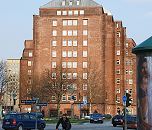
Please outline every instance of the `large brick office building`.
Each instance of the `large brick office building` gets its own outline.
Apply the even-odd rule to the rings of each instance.
[[[107,11],[99,4],[92,0],[54,0],[41,7],[40,6],[39,15],[33,15],[33,40],[25,40],[25,46],[21,60],[20,97],[22,99],[29,99],[29,97],[25,97],[26,93],[30,93],[32,85],[36,81],[40,81],[42,74],[45,69],[49,69],[52,74],[55,74],[54,70],[58,65],[62,64],[62,69],[66,68],[70,72],[65,74],[72,78],[81,78],[81,84],[76,84],[75,95],[75,101],[73,105],[75,115],[86,114],[91,108],[91,112],[96,110],[101,113],[105,113],[116,114],[118,109],[122,110],[122,98],[125,90],[129,90],[133,98],[133,102],[129,109],[132,113],[136,113],[135,106],[136,91],[135,86],[135,56],[130,52],[135,45],[135,42],[131,39],[127,38],[126,33],[126,28],[123,26],[121,21],[115,21],[111,13]],[[61,109],[62,113],[66,112],[69,113],[71,108],[68,92],[62,96]],[[86,94],[90,86],[89,76],[91,77],[98,77],[98,79],[93,81],[94,87],[97,91],[92,95],[91,103]],[[47,111],[49,114],[54,112],[56,109],[54,96],[47,107]],[[86,104],[80,107],[79,103],[87,100]],[[21,110],[24,111],[24,105],[21,105]],[[92,70],[94,75],[90,75]]]

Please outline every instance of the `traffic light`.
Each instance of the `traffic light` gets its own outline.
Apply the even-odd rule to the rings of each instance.
[[[126,107],[130,106],[132,101],[131,95],[128,93],[126,93],[127,100],[126,101]]]

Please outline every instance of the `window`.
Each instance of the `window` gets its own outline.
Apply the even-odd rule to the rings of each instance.
[[[77,57],[77,51],[73,51],[73,57]]]
[[[66,73],[62,73],[62,79],[66,79]]]
[[[83,25],[88,25],[88,20],[83,20]]]
[[[63,36],[66,36],[67,35],[67,31],[65,30],[63,30],[62,33]]]
[[[80,15],[84,15],[84,10],[80,10]]]
[[[118,65],[120,65],[120,60],[117,60],[116,63]]]
[[[62,95],[62,101],[66,101],[66,95]]]
[[[66,46],[66,40],[63,40],[62,42],[62,46]]]
[[[52,96],[51,99],[52,101],[56,101],[56,97],[54,96]]]
[[[33,55],[32,51],[29,51],[29,57],[33,57]]]
[[[73,20],[73,26],[77,26],[77,22],[78,24],[77,20]]]
[[[53,20],[53,26],[57,26],[57,21],[55,20]]]
[[[118,50],[116,54],[117,56],[120,55],[120,50]]]
[[[131,79],[129,79],[129,84],[132,85],[133,84],[133,80]]]
[[[87,40],[84,40],[83,42],[83,46],[87,46]]]
[[[116,91],[116,93],[120,93],[120,89],[119,87]]]
[[[77,46],[77,40],[74,40],[73,42],[73,46]]]
[[[87,68],[87,62],[83,62],[83,68]]]
[[[117,69],[116,72],[116,74],[120,74],[120,69]]]
[[[61,11],[57,11],[57,15],[61,15]]]
[[[128,51],[126,51],[126,56],[128,56]]]
[[[77,73],[73,73],[73,79],[77,79]]]
[[[128,74],[128,70],[126,70],[126,74]]]
[[[77,96],[75,95],[73,95],[73,100],[76,101],[77,101]]]
[[[68,95],[68,96],[67,100],[70,101],[71,99],[71,95]]]
[[[56,79],[56,73],[52,73],[52,79]]]
[[[74,83],[73,85],[73,89],[76,90],[77,90],[77,84]]]
[[[75,10],[74,13],[74,15],[78,15],[78,10]]]
[[[65,6],[66,3],[65,0],[62,1],[62,6]]]
[[[83,30],[83,35],[87,35],[87,30]]]
[[[117,85],[118,84],[120,84],[120,79],[118,77],[116,80]]]
[[[62,57],[66,57],[66,51],[62,51]]]
[[[72,68],[72,62],[67,62],[67,66],[68,68]]]
[[[56,62],[52,62],[52,68],[56,68]]]
[[[72,26],[73,22],[72,24],[72,20],[68,20],[68,26]]]
[[[128,43],[126,43],[126,48],[128,48]]]
[[[53,30],[52,34],[53,36],[57,36],[57,31],[55,30]]]
[[[72,36],[72,30],[68,30],[68,36]]]
[[[83,51],[83,57],[87,57],[87,51]]]
[[[72,73],[67,73],[67,79],[72,79]]]
[[[117,37],[120,37],[120,32],[117,32]]]
[[[28,70],[28,75],[31,75],[32,73],[32,71],[30,70]]]
[[[32,61],[28,61],[28,66],[32,66]]]
[[[119,24],[117,23],[116,22],[116,27],[119,28]]]
[[[83,73],[83,79],[87,79],[87,73]]]
[[[83,90],[87,90],[87,84],[83,84]]]
[[[77,62],[73,62],[73,68],[77,68]]]
[[[56,57],[56,51],[52,51],[52,57]]]
[[[81,1],[77,0],[77,5],[81,4],[80,3],[80,2]]]
[[[68,15],[72,15],[73,14],[72,11],[68,11]]]
[[[68,57],[72,57],[72,51],[68,51]]]
[[[129,74],[132,75],[133,73],[133,71],[131,70],[129,70]]]
[[[58,41],[52,41],[52,46],[56,46],[57,42]]]
[[[66,68],[66,62],[62,62],[62,68]]]
[[[72,1],[70,0],[69,3],[70,6],[72,6]]]
[[[77,30],[73,30],[73,36],[77,36]]]
[[[62,11],[62,15],[67,15],[67,11]]]
[[[68,46],[72,46],[72,40],[68,40]]]
[[[63,26],[67,26],[67,20],[63,20]]]

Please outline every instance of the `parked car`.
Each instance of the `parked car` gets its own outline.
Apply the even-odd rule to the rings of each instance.
[[[89,115],[84,116],[84,119],[88,119],[89,121],[90,117],[90,113]]]
[[[90,123],[103,123],[103,115],[98,113],[93,113],[95,114],[90,114]]]
[[[125,116],[121,115],[115,115],[112,119],[112,123],[115,128],[117,125],[123,125],[123,117]]]
[[[39,113],[10,113],[5,115],[3,120],[2,127],[5,130],[18,130],[31,129],[35,129],[36,125],[38,129],[39,130],[44,130],[44,129],[46,126],[45,120],[43,120],[41,114]]]
[[[126,118],[127,122],[126,122],[128,130],[129,129],[137,129],[137,117],[134,115],[127,115]],[[126,120],[124,119],[123,119],[123,122]],[[123,127],[124,127],[124,123],[123,123]]]

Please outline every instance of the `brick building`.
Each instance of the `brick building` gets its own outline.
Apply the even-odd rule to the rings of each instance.
[[[126,28],[123,26],[121,21],[115,21],[110,12],[105,10],[101,5],[92,0],[54,0],[39,8],[39,15],[33,15],[33,40],[25,40],[25,47],[22,56],[20,70],[21,68],[20,87],[21,88],[20,95],[20,99],[31,99],[27,96],[30,92],[34,82],[39,82],[45,69],[49,69],[53,76],[55,75],[54,68],[61,65],[63,70],[64,69],[70,70],[65,75],[70,78],[81,79],[81,83],[75,84],[76,88],[74,93],[75,99],[73,106],[75,115],[85,115],[90,112],[94,112],[96,110],[101,113],[105,113],[116,114],[118,109],[122,110],[122,97],[126,88],[131,93],[133,100],[133,104],[129,108],[132,113],[136,113],[135,104],[136,91],[135,78],[135,56],[131,52],[133,46],[134,48],[135,43],[132,39],[128,39],[126,35]],[[71,106],[68,93],[66,93],[62,96],[61,109],[62,113],[66,112],[71,113]],[[53,96],[46,109],[46,113],[50,115],[56,111],[56,104],[55,99]],[[21,109],[22,111],[26,105],[21,105]],[[89,89],[89,96],[86,94]]]

